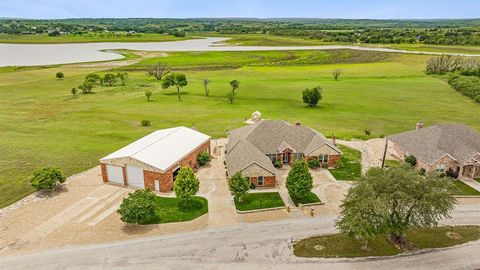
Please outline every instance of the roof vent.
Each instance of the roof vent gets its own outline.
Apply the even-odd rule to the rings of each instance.
[[[301,126],[301,121],[299,120],[297,120],[295,124],[297,126]]]
[[[416,130],[422,129],[424,127],[424,123],[422,122],[417,122],[416,125]]]

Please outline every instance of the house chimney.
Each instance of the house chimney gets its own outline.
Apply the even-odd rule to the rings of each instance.
[[[417,122],[416,125],[416,130],[418,130],[424,127],[424,126],[423,122]]]
[[[297,120],[295,124],[297,126],[301,126],[301,121],[299,120]]]
[[[336,137],[334,132],[332,135],[332,142],[335,146],[336,144]]]

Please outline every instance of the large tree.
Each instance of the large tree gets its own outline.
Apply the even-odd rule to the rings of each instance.
[[[162,80],[164,76],[165,76],[170,73],[169,68],[166,63],[162,63],[160,62],[156,64],[151,66],[147,69],[147,74],[150,76],[152,76],[158,80]]]
[[[184,204],[186,205],[191,197],[197,193],[199,189],[199,181],[193,171],[189,166],[185,166],[180,169],[174,183],[174,189],[176,196],[184,200]]]
[[[404,244],[406,231],[413,227],[430,227],[437,226],[439,221],[444,218],[449,217],[449,213],[453,210],[456,200],[453,196],[454,187],[450,178],[442,178],[436,175],[421,176],[417,170],[406,165],[386,169],[372,168],[350,190],[342,203],[340,217],[336,225],[342,232],[361,237],[366,241],[379,234],[387,233],[393,242],[399,244]]]
[[[318,102],[322,99],[321,88],[322,87],[314,87],[316,88],[309,89],[305,89],[302,94],[302,98],[304,103],[308,105],[309,107],[313,107],[317,106]]]
[[[176,87],[177,91],[178,99],[180,102],[182,93],[180,88],[187,86],[188,84],[185,74],[177,73],[172,73],[167,76],[163,79],[162,86],[163,89],[167,89],[171,87]]]
[[[286,186],[291,197],[295,199],[300,199],[310,193],[313,186],[313,180],[307,165],[305,161],[301,160],[295,160],[292,165],[287,177],[286,182]]]
[[[129,194],[126,198],[124,198],[117,212],[121,215],[121,220],[127,223],[134,224],[144,224],[156,217],[155,209],[156,211],[156,205],[155,201],[156,195],[152,191],[148,190],[135,190],[134,192]]]
[[[245,177],[240,173],[242,172],[236,172],[229,180],[229,188],[233,196],[234,194],[235,198],[237,198],[239,202],[243,202],[243,199],[247,192],[250,188],[250,184],[247,177]]]

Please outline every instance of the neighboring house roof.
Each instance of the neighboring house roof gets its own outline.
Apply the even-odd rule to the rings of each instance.
[[[227,169],[229,173],[243,170],[253,163],[262,163],[261,167],[268,166],[267,170],[274,169],[270,159],[265,155],[281,153],[287,148],[292,150],[297,153],[303,153],[307,155],[323,145],[327,145],[339,153],[342,152],[333,143],[320,133],[308,127],[301,125],[293,125],[285,121],[279,120],[264,120],[264,121],[237,129],[228,132],[227,157]],[[234,160],[239,159],[239,161]]]
[[[393,142],[401,147],[410,154],[414,155],[417,158],[431,164],[435,162],[446,155],[448,155],[462,164],[471,159],[476,155],[480,153],[480,133],[479,133],[464,125],[448,124],[450,125],[439,125],[418,129],[387,137],[387,139]]]
[[[167,170],[174,165],[184,157],[193,151],[211,138],[209,136],[192,129],[181,126],[167,129],[158,130],[126,146],[99,160],[104,163],[109,160],[128,157],[132,158],[163,171]]]

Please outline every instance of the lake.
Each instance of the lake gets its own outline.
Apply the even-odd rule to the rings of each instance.
[[[94,43],[51,44],[0,44],[0,67],[5,66],[34,66],[73,63],[114,60],[123,58],[123,56],[110,50],[116,50],[121,49],[146,51],[246,51],[297,50],[318,50],[347,49],[405,53],[428,54],[441,54],[435,53],[406,51],[384,48],[378,48],[354,46],[333,45],[317,46],[240,46],[221,44],[228,38],[214,37],[179,41],[163,42],[116,42]],[[475,55],[455,54],[451,55],[471,56]]]

